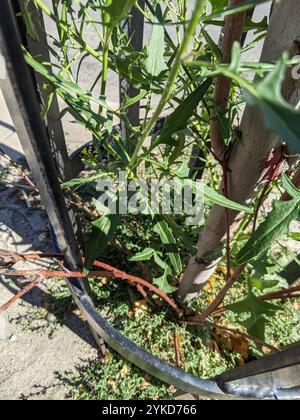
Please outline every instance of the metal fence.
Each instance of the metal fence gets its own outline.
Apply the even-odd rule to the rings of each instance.
[[[82,168],[79,158],[69,159],[63,129],[59,116],[58,101],[54,98],[46,123],[40,119],[40,113],[42,98],[42,79],[29,68],[24,61],[21,44],[25,44],[32,54],[40,56],[44,61],[50,61],[42,15],[33,9],[33,18],[39,22],[39,42],[34,42],[26,36],[24,25],[19,13],[22,7],[22,1],[12,0],[2,0],[0,18],[0,47],[6,63],[7,77],[1,83],[1,87],[29,166],[48,215],[54,247],[64,254],[66,267],[74,271],[80,268],[82,259],[80,248],[80,229],[72,212],[67,207],[59,179],[69,179],[79,173]],[[151,355],[123,336],[107,323],[97,312],[93,304],[88,280],[72,278],[67,281],[69,289],[76,303],[84,315],[99,346],[103,349],[103,341],[131,362],[152,375],[181,390],[189,393],[224,399],[245,398],[289,399],[300,398],[300,345],[293,346],[280,353],[263,358],[209,380],[203,380],[185,372]],[[143,17],[134,11],[132,19],[124,24],[136,49],[142,48],[143,30]],[[121,102],[125,94],[132,93],[134,89],[126,80],[120,80]],[[139,104],[128,110],[128,117],[133,124],[139,122]]]

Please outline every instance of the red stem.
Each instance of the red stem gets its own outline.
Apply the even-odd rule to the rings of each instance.
[[[225,208],[226,222],[226,255],[227,271],[226,276],[227,274],[227,281],[229,281],[231,274],[231,247],[230,238],[231,240],[230,233],[230,218],[229,209]],[[224,189],[224,196],[229,199],[228,178],[228,163],[227,159],[223,162],[222,167],[223,171]]]
[[[237,280],[242,272],[245,266],[245,264],[243,264],[238,267],[235,272],[230,278],[226,284],[219,293],[215,299],[197,318],[197,322],[202,322],[214,312],[220,305],[224,300],[228,291],[233,285]]]
[[[178,342],[178,335],[176,329],[174,331],[174,341],[175,357],[175,363],[177,368],[179,368],[180,364],[180,356]]]
[[[28,285],[26,286],[19,292],[4,304],[0,307],[0,313],[1,313],[6,310],[16,301],[26,294],[35,287],[43,280],[45,280],[43,278],[39,278],[39,279],[33,281]]]
[[[223,330],[231,334],[238,335],[245,338],[246,339],[257,343],[267,348],[268,348],[274,352],[278,352],[281,350],[269,344],[258,338],[248,334],[241,332],[240,330],[228,328],[218,324],[213,323],[209,321],[205,321],[205,325],[206,325],[212,328]],[[190,325],[197,325],[201,324],[199,322],[191,321],[184,321],[185,324]]]
[[[7,271],[1,272],[0,270],[1,275],[8,276],[31,276],[40,275],[46,278],[61,277],[65,278],[70,277],[76,278],[93,277],[111,277],[125,279],[132,283],[137,287],[139,285],[144,286],[167,302],[172,309],[180,316],[182,315],[182,311],[178,307],[175,302],[164,293],[152,284],[143,279],[126,273],[100,261],[95,261],[93,265],[106,271],[93,271],[88,273],[80,272],[70,272],[65,270],[61,271],[35,270],[37,271]],[[61,259],[63,258],[63,254],[12,254],[15,258],[16,262],[21,259],[30,260],[47,258],[51,255]]]

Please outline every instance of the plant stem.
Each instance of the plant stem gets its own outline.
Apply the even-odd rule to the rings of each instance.
[[[64,58],[65,64],[66,66],[69,62],[67,50],[66,45],[67,36],[65,31],[60,27],[58,27],[60,42],[61,42]],[[63,0],[62,5],[61,15],[61,19],[60,21],[65,25],[67,25],[67,1],[65,0]]]
[[[105,97],[107,79],[108,67],[108,62],[109,50],[107,46],[104,46],[103,61],[102,79],[100,95]],[[101,108],[102,110],[102,107]]]
[[[182,316],[182,312],[173,300],[151,283],[141,278],[128,274],[100,261],[95,261],[92,265],[105,271],[94,271],[89,273],[89,277],[100,277],[117,278],[129,281],[131,284],[144,286],[152,292],[160,297],[167,302],[178,315],[178,316]],[[8,270],[4,271],[1,270],[0,274],[7,277],[32,276],[43,276],[48,278],[65,277],[77,277],[81,278],[86,277],[86,273],[80,272],[66,272],[43,270],[19,271]],[[48,258],[50,254],[19,254],[0,251],[0,255],[10,255],[14,260],[10,261],[14,264],[21,260],[41,259]],[[63,259],[65,255],[61,254],[53,254],[56,258]],[[0,313],[3,309],[6,305],[0,307]]]
[[[213,323],[209,321],[205,321],[205,325],[209,326],[208,327],[222,330],[231,334],[238,335],[245,338],[246,339],[252,341],[269,349],[274,352],[278,352],[281,350],[269,344],[258,338],[248,334],[244,333],[239,330],[230,328],[217,324]],[[184,323],[188,325],[202,325],[198,322],[190,321],[185,321]]]
[[[235,272],[230,278],[212,303],[200,314],[199,318],[199,322],[202,322],[212,314],[220,305],[224,300],[228,291],[233,285],[237,280],[242,272],[245,266],[245,264],[238,266]]]
[[[181,367],[180,366],[180,355],[178,341],[178,335],[175,327],[174,332],[174,342],[175,358],[175,363],[177,368]]]
[[[180,70],[182,58],[183,58],[189,46],[191,40],[196,30],[196,28],[202,14],[204,5],[206,4],[206,0],[198,0],[191,20],[188,26],[182,43],[178,51],[164,91],[161,98],[159,103],[152,117],[145,128],[137,144],[131,159],[130,167],[133,168],[135,165],[140,151],[144,144],[146,139],[155,125],[158,119],[169,99],[172,93],[173,88]]]
[[[1,147],[0,149],[0,156],[1,156],[7,160],[10,164],[19,174],[26,182],[31,188],[38,192],[38,191],[34,184],[31,180],[27,175],[21,166],[13,161],[12,158],[5,153]]]
[[[296,286],[288,289],[284,289],[277,292],[270,293],[265,295],[259,296],[258,299],[262,301],[277,300],[286,300],[295,299],[299,297],[299,296],[296,292],[300,291],[300,286]],[[213,314],[215,316],[219,316],[223,314],[228,311],[229,311],[229,309],[225,307],[221,307],[217,309],[216,309]]]
[[[19,292],[10,299],[0,307],[0,313],[4,312],[5,311],[11,306],[19,299],[26,294],[35,287],[39,285],[44,279],[42,276],[37,276],[35,280],[30,283],[30,284],[26,286]]]
[[[104,21],[103,30],[103,55],[102,74],[100,92],[100,98],[104,97],[106,93],[107,78],[108,74],[109,60],[108,62],[109,56],[109,43],[112,30],[105,24],[109,19],[109,15],[108,14],[104,12],[103,15],[103,23]],[[103,106],[99,106],[98,114],[101,115],[103,111]],[[97,125],[97,131],[99,130],[100,126],[100,121]]]
[[[103,61],[102,56],[98,53],[91,47],[80,37],[71,29],[69,27],[69,31],[71,35],[78,43],[83,49],[83,50],[87,52],[96,59],[101,62]],[[54,21],[57,25],[63,32],[67,33],[65,25],[59,20],[56,17],[46,5],[40,0],[34,0],[34,1],[39,8]]]
[[[288,289],[284,289],[277,292],[270,293],[262,296],[258,299],[264,300],[262,301],[268,300],[272,300],[279,299],[292,296],[291,297],[293,298],[295,293],[300,291],[300,286],[296,286]]]
[[[230,220],[229,209],[225,207],[226,223],[226,254],[227,274],[227,280],[228,282],[231,276],[231,249]],[[229,199],[228,178],[228,160],[226,157],[224,161],[222,164],[223,175],[224,185],[223,193],[226,198]]]

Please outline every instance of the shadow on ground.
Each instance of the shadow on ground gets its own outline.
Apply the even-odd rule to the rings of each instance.
[[[38,198],[32,199],[30,190],[21,187],[26,183],[1,155],[0,156],[0,250],[6,250],[19,253],[38,252],[53,252],[52,246],[48,229],[48,221],[47,216],[40,203]],[[42,286],[35,288],[20,300],[7,315],[14,326],[26,321],[26,317],[30,317],[32,313],[45,309],[59,326],[66,327],[75,335],[88,344],[92,350],[97,348],[87,324],[74,310],[75,306],[71,297],[66,293],[61,296],[57,296],[48,288]],[[23,392],[19,398],[28,399],[35,396],[47,394],[48,389],[62,386],[58,381],[60,373],[56,372],[53,383],[45,385],[40,384],[32,385],[28,396]],[[8,291],[7,296],[17,293],[20,289],[20,281],[13,279],[4,279],[0,277],[0,286]],[[48,261],[25,264],[21,269],[46,268]],[[14,159],[18,152],[6,145],[3,150]],[[18,161],[24,169],[27,169],[25,159],[21,157]],[[70,343],[70,348],[65,351],[78,351]],[[19,329],[15,332],[19,336],[23,335]],[[48,332],[41,330],[44,335]]]

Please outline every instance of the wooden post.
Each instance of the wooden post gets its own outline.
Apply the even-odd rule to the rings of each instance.
[[[229,198],[239,203],[245,204],[247,200],[252,198],[271,151],[280,143],[280,139],[271,131],[266,129],[261,112],[258,108],[247,105],[242,120],[241,126],[242,138],[237,141],[230,158],[229,167]],[[198,295],[214,271],[219,260],[216,260],[208,264],[201,260],[207,252],[217,249],[224,238],[226,233],[226,220],[224,207],[214,206],[211,211],[198,243],[198,250],[197,255],[191,258],[180,285],[179,294],[182,299],[190,299]],[[264,45],[261,57],[261,62],[271,62],[278,59],[285,51],[289,51],[291,57],[299,55],[300,27],[299,5],[298,0],[291,0],[280,3],[274,10],[271,17],[268,33]],[[297,104],[299,97],[299,81],[293,79],[290,71],[286,76],[282,89],[283,96],[292,104]],[[230,210],[230,223],[233,232],[236,226],[237,213]]]
[[[131,11],[131,17],[125,21],[124,20],[123,29],[131,41],[131,45],[135,51],[141,51],[143,47],[144,31],[144,17],[134,6]],[[125,94],[129,97],[135,97],[141,92],[133,86],[124,78],[120,77],[120,105],[123,106],[125,99]],[[127,112],[127,116],[128,120],[132,126],[139,126],[140,118],[140,102],[135,103],[135,104],[128,108]],[[123,141],[127,139],[126,125],[122,120],[121,125],[121,132]],[[144,9],[145,5],[144,0],[141,0],[139,3],[140,7]]]

